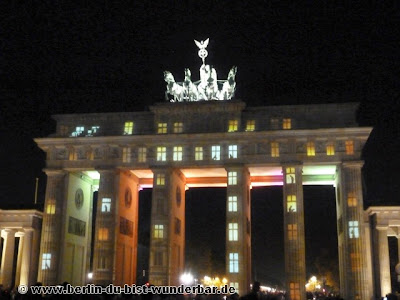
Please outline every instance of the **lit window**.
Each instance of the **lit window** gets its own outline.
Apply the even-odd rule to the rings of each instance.
[[[101,205],[101,212],[110,212],[111,210],[111,198],[102,198]]]
[[[156,184],[159,185],[165,185],[165,174],[157,174],[156,177]]]
[[[71,149],[69,153],[69,160],[73,161],[78,159],[78,153],[76,149]]]
[[[46,209],[46,213],[49,214],[55,214],[55,210],[56,208],[55,203],[49,203],[48,205],[47,203]]]
[[[100,126],[92,126],[91,129],[88,129],[87,132],[86,136],[92,136],[99,130]]]
[[[246,131],[255,131],[255,120],[248,120],[246,123]]]
[[[359,271],[360,269],[360,254],[358,253],[350,253],[351,263],[351,269],[354,273],[354,271]]]
[[[181,153],[183,153],[182,146],[176,146],[174,147],[173,148],[173,160],[176,161],[182,161],[183,154]]]
[[[232,273],[238,273],[239,271],[239,264],[238,253],[229,253],[229,272]]]
[[[285,129],[291,129],[291,119],[289,118],[284,118],[282,122],[282,128]]]
[[[131,148],[125,147],[124,146],[122,156],[123,162],[130,162],[131,160]]]
[[[220,160],[220,146],[212,146],[211,149],[211,156],[213,160]]]
[[[237,196],[229,196],[228,199],[228,211],[233,212],[237,212]]]
[[[183,131],[183,123],[181,122],[175,122],[173,125],[173,132],[176,133],[182,133]]]
[[[133,131],[133,127],[134,125],[132,121],[127,121],[126,123],[125,121],[124,128],[124,135],[132,135]]]
[[[329,143],[326,147],[326,154],[329,156],[335,155],[335,147],[333,143]]]
[[[306,146],[307,150],[307,156],[315,156],[315,146],[314,142],[307,142]]]
[[[43,253],[42,256],[42,268],[40,269],[45,270],[50,269],[51,265],[51,253]]]
[[[160,134],[166,134],[167,132],[167,123],[158,123],[158,128],[157,133]]]
[[[147,149],[144,147],[139,147],[138,150],[138,162],[146,162],[147,158]]]
[[[271,129],[279,129],[279,119],[275,118],[272,118],[271,121]]]
[[[228,148],[228,154],[230,159],[236,159],[238,156],[238,149],[237,145],[229,145]]]
[[[228,172],[228,185],[237,185],[237,172],[233,171],[234,172]]]
[[[297,224],[288,224],[288,240],[296,240],[297,238]]]
[[[349,140],[350,141],[345,141],[346,154],[349,155],[353,155],[354,153],[354,145],[353,141]]]
[[[235,293],[239,294],[239,283],[237,282],[230,282],[230,286],[235,288]]]
[[[229,241],[238,241],[238,223],[229,223],[228,226],[228,231]]]
[[[101,241],[107,241],[108,239],[108,232],[109,234],[108,228],[99,228],[98,235],[98,240]]]
[[[163,237],[164,226],[162,225],[154,225],[154,232],[153,234],[154,238],[160,239],[164,238]]]
[[[166,161],[166,147],[157,147],[157,161]]]
[[[349,226],[349,238],[359,238],[359,232],[358,221],[350,221],[348,222]]]
[[[299,283],[290,282],[289,286],[290,294],[290,299],[293,300],[300,300],[300,288]]]
[[[82,135],[84,131],[84,126],[77,126],[75,132],[72,132],[71,136],[76,137],[78,137]]]
[[[228,132],[236,132],[238,129],[238,120],[229,120],[228,123]]]
[[[351,207],[356,207],[357,205],[357,199],[354,193],[350,192],[349,191],[347,199],[348,201],[348,206]]]
[[[286,170],[286,184],[294,184],[296,182],[295,177],[295,168],[291,167],[287,167]]]
[[[288,195],[287,198],[287,212],[297,212],[297,206],[296,199],[296,195]]]
[[[201,160],[203,160],[203,147],[195,147],[195,159],[196,161]]]
[[[271,157],[279,157],[279,143],[277,142],[271,142]]]

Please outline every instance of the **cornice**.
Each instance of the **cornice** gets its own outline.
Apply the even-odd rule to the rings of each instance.
[[[181,134],[165,134],[143,135],[100,136],[96,137],[73,137],[57,138],[53,137],[43,138],[35,138],[34,140],[40,147],[47,148],[45,147],[64,145],[62,146],[77,145],[87,146],[90,145],[113,144],[117,145],[121,144],[142,143],[174,143],[206,140],[211,141],[228,141],[235,139],[239,141],[267,139],[272,138],[283,139],[318,138],[322,137],[327,138],[346,136],[356,137],[358,138],[367,139],[372,129],[371,127],[355,127],[351,128],[337,128],[315,129],[283,130],[264,131],[244,132],[193,133]]]

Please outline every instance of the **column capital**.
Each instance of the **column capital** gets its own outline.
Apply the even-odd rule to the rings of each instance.
[[[149,166],[149,168],[153,173],[156,172],[160,171],[169,172],[169,171],[171,172],[175,170],[181,171],[180,170],[180,168],[176,168],[169,165],[164,165],[166,166]]]
[[[246,165],[242,164],[225,164],[224,167],[226,171],[233,170],[248,170],[248,167]]]
[[[388,230],[388,226],[378,225],[375,227],[378,231],[385,231],[386,230],[387,231]]]
[[[303,167],[303,162],[301,161],[294,161],[290,162],[281,162],[281,166],[283,169],[287,167]]]
[[[2,231],[2,236],[3,234],[7,236],[12,235],[16,235],[14,234],[18,231],[16,229],[8,228],[3,228]]]
[[[33,232],[35,229],[31,227],[23,227],[23,231],[26,233],[31,232]]]
[[[119,172],[119,169],[117,168],[96,168],[95,170],[99,172],[100,174],[103,173],[114,173]]]
[[[18,230],[17,232],[16,230],[15,237],[24,237],[25,236],[25,232],[22,230]]]
[[[357,161],[342,161],[341,166],[342,164],[343,168],[356,168],[354,169],[362,168],[364,164],[364,161],[359,160]]]
[[[67,172],[66,170],[62,169],[49,169],[45,168],[44,170],[43,168],[43,172],[45,172],[48,177],[51,176],[64,176]]]

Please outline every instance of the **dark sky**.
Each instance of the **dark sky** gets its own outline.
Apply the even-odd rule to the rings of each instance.
[[[44,156],[31,139],[53,133],[55,124],[50,118],[50,114],[125,111],[140,111],[157,102],[163,101],[165,86],[163,70],[171,71],[177,80],[182,80],[184,67],[191,68],[194,79],[201,62],[192,39],[200,40],[210,37],[208,63],[215,65],[219,78],[225,77],[232,65],[238,65],[237,84],[237,97],[251,106],[266,105],[348,102],[361,102],[357,119],[361,125],[375,126],[364,152],[365,165],[363,174],[366,207],[373,204],[387,205],[400,203],[400,187],[396,176],[400,167],[399,101],[400,71],[400,11],[398,2],[363,1],[361,5],[346,0],[340,4],[322,1],[296,1],[292,4],[282,1],[158,1],[111,2],[91,4],[71,1],[17,2],[2,3],[0,11],[0,207],[19,206],[33,201],[35,177],[41,178],[39,201],[44,202],[45,177],[41,171],[44,166]],[[268,207],[281,192],[271,189],[254,192],[260,206],[282,218],[278,207]],[[333,194],[328,189],[304,191],[310,195],[309,206],[310,215],[329,208],[328,201],[315,203],[319,193]],[[265,223],[260,229],[260,241],[272,225]],[[279,256],[280,243],[272,241],[275,253]],[[255,215],[253,220],[272,219],[267,216]],[[274,267],[265,266],[266,272],[273,272]],[[309,233],[317,238],[325,234]],[[323,246],[317,245],[306,253]],[[259,251],[255,257],[262,259]],[[259,247],[267,247],[263,241]]]

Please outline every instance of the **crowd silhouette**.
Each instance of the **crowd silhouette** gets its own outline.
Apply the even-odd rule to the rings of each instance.
[[[116,300],[120,299],[135,300],[283,300],[288,299],[285,293],[281,291],[269,292],[261,291],[259,282],[254,282],[251,291],[247,294],[240,296],[236,293],[228,295],[206,294],[201,294],[193,295],[189,294],[183,295],[175,295],[153,294],[149,293],[140,295],[136,294],[107,294],[105,293],[96,295],[82,294],[71,294],[59,295],[61,294],[46,295],[32,294],[31,289],[25,294],[19,293],[17,288],[7,289],[0,286],[0,299],[11,300],[27,299],[31,300],[52,299],[91,300]],[[321,293],[313,293],[307,292],[306,299],[309,300],[346,300],[337,295],[330,294],[326,295]],[[391,293],[380,299],[375,300],[400,300],[400,294],[395,294]],[[35,286],[40,286],[42,285],[39,281]],[[68,283],[64,282],[62,286],[66,287]]]

